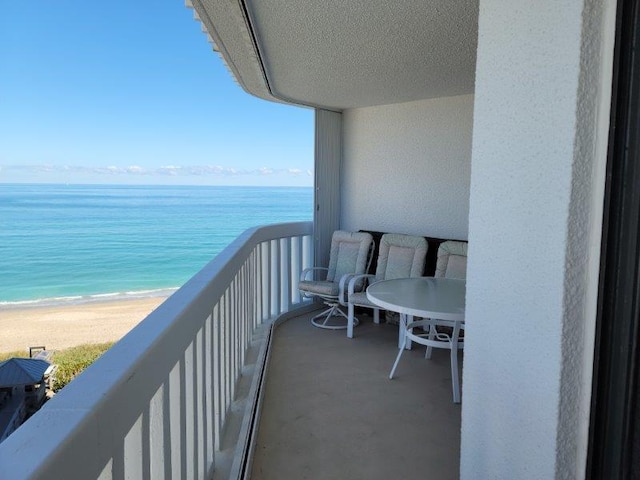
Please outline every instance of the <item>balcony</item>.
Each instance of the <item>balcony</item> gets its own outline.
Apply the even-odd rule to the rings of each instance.
[[[433,359],[427,362],[419,348],[404,356],[396,378],[392,382],[386,377],[396,353],[397,328],[363,321],[352,341],[341,331],[318,330],[310,325],[307,314],[318,306],[301,298],[295,285],[301,270],[313,263],[312,224],[305,222],[255,228],[244,233],[192,279],[0,445],[0,464],[6,478],[248,478],[293,478],[316,477],[409,478],[422,476],[427,468],[438,478],[457,478],[459,459],[460,406],[451,402],[448,355],[435,353]]]

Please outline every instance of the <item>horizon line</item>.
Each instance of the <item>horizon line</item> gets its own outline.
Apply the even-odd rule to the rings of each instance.
[[[169,184],[165,183],[159,184],[111,183],[71,182],[44,182],[34,181],[30,182],[14,181],[0,181],[0,186],[17,185],[38,185],[61,186],[94,186],[117,187],[214,187],[237,188],[313,188],[313,185],[266,185],[244,184],[240,185],[212,184]]]

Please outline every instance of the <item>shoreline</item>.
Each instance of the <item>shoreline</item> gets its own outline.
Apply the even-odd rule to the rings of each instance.
[[[116,302],[137,299],[166,298],[176,292],[180,287],[168,287],[154,289],[135,291],[107,293],[80,295],[74,295],[58,297],[49,297],[30,300],[0,301],[0,312],[19,309],[27,309],[45,307],[70,307],[78,305],[82,305],[99,303]]]
[[[118,341],[164,301],[169,295],[131,298],[114,298],[71,303],[62,303],[47,305],[38,304],[32,305],[13,305],[0,307],[0,352],[28,351],[30,346],[45,346],[47,350],[58,350],[84,344],[92,344]]]

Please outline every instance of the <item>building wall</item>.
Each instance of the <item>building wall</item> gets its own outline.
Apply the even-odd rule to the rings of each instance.
[[[460,239],[467,239],[468,229],[470,166],[473,111],[473,95],[460,96],[373,107],[345,110],[343,114],[343,160],[341,184],[341,227],[350,230],[362,229]]]
[[[467,321],[463,381],[461,479],[494,478],[503,479],[584,478],[585,470],[602,211],[609,110],[615,2],[601,0],[529,1],[500,2],[481,0],[474,114],[466,310]]]

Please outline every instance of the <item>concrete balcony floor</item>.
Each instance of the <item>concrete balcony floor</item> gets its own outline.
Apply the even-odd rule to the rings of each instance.
[[[279,325],[275,331],[252,470],[252,479],[458,479],[459,466],[461,406],[452,403],[449,350],[435,350],[431,360],[424,359],[425,347],[418,345],[404,354],[393,380],[387,378],[397,352],[397,327],[387,324],[374,325],[370,316],[359,314],[361,324],[354,331],[355,339],[347,339],[345,330],[324,330],[311,326],[309,314],[294,318]]]

